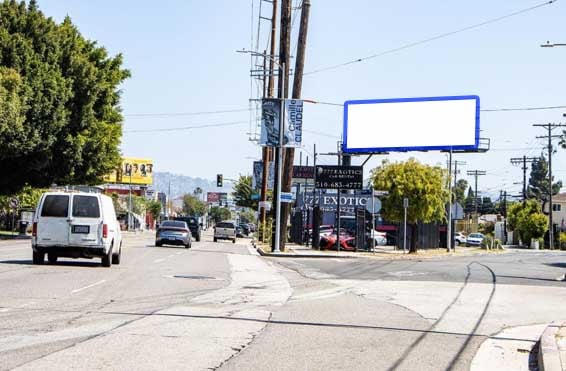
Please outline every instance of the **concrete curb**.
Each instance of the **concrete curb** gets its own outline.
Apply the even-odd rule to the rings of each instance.
[[[348,255],[318,254],[308,254],[286,253],[285,252],[279,253],[267,252],[263,250],[259,245],[254,247],[261,256],[271,257],[286,258],[330,258],[337,259],[335,258],[344,259],[355,259],[360,258],[357,256]]]
[[[540,371],[563,371],[556,336],[561,326],[560,323],[555,322],[546,327],[540,339],[538,363]]]

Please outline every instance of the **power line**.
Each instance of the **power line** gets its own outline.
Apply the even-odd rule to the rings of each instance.
[[[358,63],[386,55],[390,54],[417,46],[451,36],[460,33],[481,27],[490,24],[537,9],[554,3],[558,0],[551,0],[540,4],[498,17],[472,25],[452,31],[444,33],[418,41],[405,44],[399,47],[383,51],[375,54],[330,66],[304,73],[304,75],[309,75],[317,73],[336,69],[356,63]]]
[[[143,117],[162,118],[160,117],[166,118],[175,117],[190,116],[207,115],[228,113],[245,112],[251,110],[248,108],[243,108],[239,109],[222,110],[208,111],[187,112],[159,113],[137,113],[125,114],[122,116],[132,118]]]
[[[123,133],[140,133],[159,132],[163,132],[180,131],[198,129],[214,127],[219,127],[234,126],[239,125],[246,124],[250,121],[238,121],[222,123],[214,124],[207,124],[188,126],[170,128],[148,129],[144,129],[124,130]]]

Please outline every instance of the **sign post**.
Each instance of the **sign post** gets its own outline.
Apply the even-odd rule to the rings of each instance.
[[[407,210],[409,206],[409,202],[408,198],[404,198],[403,200],[404,214],[404,224],[403,243],[403,250],[405,254],[406,252],[406,245],[407,235],[406,237],[407,229]]]
[[[12,210],[12,236],[14,236],[15,232],[15,213],[19,206],[19,199],[16,197],[14,197],[10,199],[9,204]]]

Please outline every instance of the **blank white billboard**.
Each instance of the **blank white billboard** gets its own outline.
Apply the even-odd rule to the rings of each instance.
[[[479,96],[451,96],[449,97],[439,97],[367,100],[346,101],[344,105],[344,151],[351,153],[368,153],[402,151],[451,150],[473,150],[478,148],[479,142]]]

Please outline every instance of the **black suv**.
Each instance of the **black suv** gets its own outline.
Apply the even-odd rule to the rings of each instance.
[[[199,221],[197,217],[184,216],[174,218],[174,220],[182,221],[185,221],[189,227],[191,234],[196,241],[199,242],[201,241],[202,224]]]

